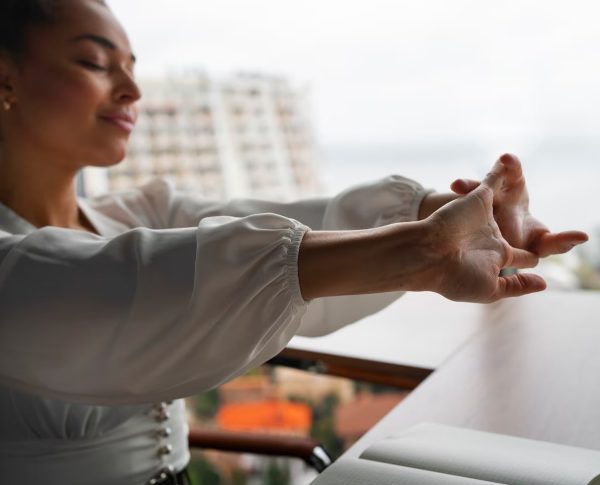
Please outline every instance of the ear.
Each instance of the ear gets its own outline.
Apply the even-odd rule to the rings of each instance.
[[[7,98],[16,99],[16,75],[17,71],[14,62],[11,57],[4,53],[0,52],[0,101],[7,99]]]

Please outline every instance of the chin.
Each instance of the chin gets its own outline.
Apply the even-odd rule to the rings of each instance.
[[[87,157],[87,164],[91,166],[102,167],[109,167],[118,164],[123,161],[127,154],[127,143],[121,144],[114,144],[109,151],[104,146],[102,150],[95,151]]]

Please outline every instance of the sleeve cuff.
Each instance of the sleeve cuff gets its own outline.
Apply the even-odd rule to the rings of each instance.
[[[299,306],[304,306],[309,302],[303,298],[300,287],[298,269],[299,249],[304,236],[309,229],[310,228],[296,221],[293,222],[297,225],[292,230],[289,243],[287,248],[286,263],[287,284],[291,295],[294,307]]]
[[[388,185],[389,190],[394,193],[396,201],[393,208],[386,211],[382,211],[378,218],[376,225],[380,226],[400,222],[418,221],[419,208],[425,196],[435,191],[432,189],[426,189],[419,183],[413,180],[397,175],[390,175],[385,179]]]

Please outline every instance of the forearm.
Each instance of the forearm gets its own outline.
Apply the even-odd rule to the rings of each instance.
[[[419,208],[419,212],[418,216],[419,220],[425,219],[441,207],[452,201],[456,199],[461,196],[454,193],[441,193],[431,192],[426,195],[423,199]]]
[[[394,224],[373,229],[352,231],[310,231],[306,233],[300,247],[298,267],[300,285],[303,296],[306,300],[320,297],[331,296],[364,294],[394,291],[415,291],[424,290],[436,280],[437,253],[432,248],[430,229],[426,221]]]

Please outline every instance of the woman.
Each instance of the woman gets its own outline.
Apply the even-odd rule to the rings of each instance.
[[[295,334],[316,335],[330,332],[388,305],[404,291],[435,291],[451,299],[485,302],[542,290],[546,283],[535,275],[498,276],[501,267],[534,267],[539,256],[566,251],[587,238],[580,232],[553,234],[528,214],[527,194],[519,161],[511,155],[502,156],[482,183],[458,179],[453,186],[458,195],[426,192],[418,183],[396,176],[347,190],[335,197],[284,204],[249,200],[220,203],[177,192],[168,183],[158,179],[136,190],[85,201],[76,197],[75,176],[84,166],[110,166],[123,160],[141,94],[132,74],[135,61],[125,32],[102,0],[3,0],[0,9],[0,414],[0,476],[3,484],[109,484],[184,483],[183,471],[188,461],[184,407],[180,398],[214,387],[273,357]]]

